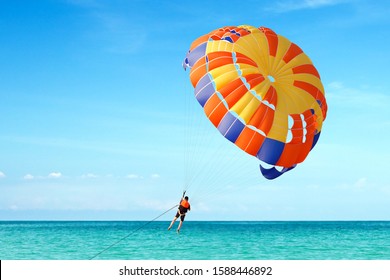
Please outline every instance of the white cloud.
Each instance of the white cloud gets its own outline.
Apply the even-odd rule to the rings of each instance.
[[[62,177],[62,174],[59,172],[53,172],[49,174],[48,177],[49,178],[58,178]]]
[[[19,209],[20,208],[16,205],[11,205],[10,204],[9,209],[15,211]]]
[[[33,180],[34,178],[34,176],[30,174],[26,174],[23,178],[23,179],[28,180]]]
[[[80,177],[85,178],[98,178],[99,176],[95,174],[91,173],[86,173],[88,174],[84,174]]]
[[[125,178],[130,179],[144,179],[144,177],[140,175],[132,173],[131,173],[127,175],[126,174]],[[150,178],[155,179],[157,179],[161,177],[160,174],[154,173],[150,175]]]
[[[5,178],[7,176],[2,172],[0,170],[0,178]]]
[[[126,178],[131,179],[141,179],[142,177],[142,176],[135,174],[128,174],[126,177]]]
[[[365,177],[360,177],[362,178],[358,178],[355,182],[344,183],[339,185],[338,188],[342,190],[357,191],[362,191],[367,187],[368,183],[368,179]]]
[[[338,81],[335,81],[328,84],[329,89],[338,90],[343,89],[344,87],[342,83]]]
[[[367,184],[367,178],[364,177],[359,179],[355,182],[354,187],[357,189],[363,189]]]

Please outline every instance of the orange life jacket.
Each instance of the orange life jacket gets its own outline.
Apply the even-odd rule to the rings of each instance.
[[[181,206],[187,209],[191,206],[190,205],[188,201],[184,199],[183,199],[180,204]]]

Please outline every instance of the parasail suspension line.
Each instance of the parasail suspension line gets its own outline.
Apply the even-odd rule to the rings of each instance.
[[[134,230],[128,234],[112,244],[90,258],[89,260],[93,260],[94,259],[103,253],[107,251],[127,238],[132,235],[136,232],[152,222],[156,220],[170,211],[180,205],[176,204],[164,212],[153,219],[143,224],[139,227]]]

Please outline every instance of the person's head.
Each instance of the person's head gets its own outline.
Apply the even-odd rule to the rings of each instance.
[[[188,201],[189,197],[188,199],[188,196],[185,196],[184,199]]]

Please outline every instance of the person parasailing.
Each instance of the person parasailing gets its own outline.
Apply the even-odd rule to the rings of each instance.
[[[181,199],[179,205],[178,210],[169,227],[168,226],[168,230],[170,230],[177,219],[178,218],[180,217],[180,221],[177,231],[179,233],[185,218],[186,213],[191,210],[190,207],[190,203],[187,201],[189,200],[188,196],[184,196],[186,192],[184,191]]]

